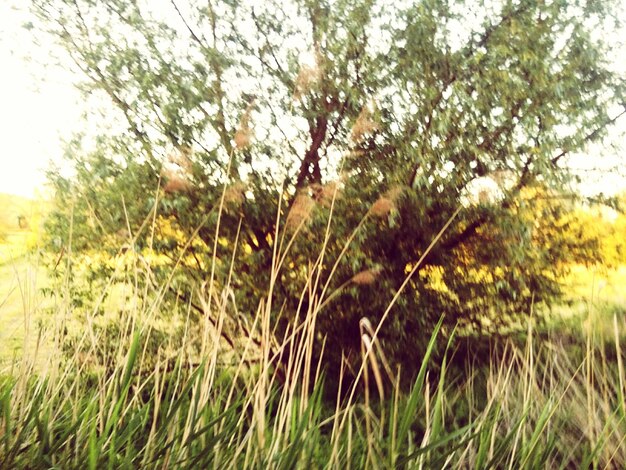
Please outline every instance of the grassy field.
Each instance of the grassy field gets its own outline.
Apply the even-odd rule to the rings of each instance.
[[[0,266],[0,468],[460,468],[626,468],[626,376],[623,365],[624,357],[626,268],[607,270],[574,267],[568,282],[568,303],[553,308],[548,326],[529,321],[520,332],[483,347],[481,359],[455,356],[462,338],[450,338],[447,352],[432,349],[442,333],[436,327],[419,373],[410,390],[401,389],[398,375],[389,369],[375,339],[365,343],[357,381],[334,398],[324,392],[324,376],[311,358],[317,311],[311,306],[296,333],[277,343],[271,323],[269,302],[263,299],[249,329],[258,342],[241,342],[232,347],[219,339],[231,309],[228,295],[216,295],[204,304],[214,322],[190,322],[190,311],[182,306],[173,310],[159,299],[162,286],[139,287],[133,280],[150,274],[142,264],[105,287],[114,301],[90,312],[75,308],[68,302],[71,285],[61,285],[55,296],[43,296],[40,289],[50,285],[33,246],[33,230],[13,228],[0,247],[3,253],[12,253]],[[290,351],[288,363],[278,369],[276,351]],[[69,328],[73,315],[83,318],[80,329]],[[163,316],[169,318],[168,326],[158,323]],[[376,337],[365,327],[367,339]]]
[[[262,304],[252,327],[261,339],[260,346],[249,344],[233,351],[217,340],[228,305],[217,301],[212,308],[217,327],[207,324],[194,334],[203,339],[198,362],[192,361],[193,333],[189,327],[183,336],[160,337],[147,319],[158,315],[160,306],[139,297],[155,293],[137,290],[119,319],[120,329],[88,327],[76,343],[74,354],[63,353],[63,332],[53,328],[46,349],[31,348],[0,381],[0,468],[389,468],[623,468],[626,464],[626,392],[620,339],[625,331],[624,318],[614,316],[610,326],[617,341],[605,342],[581,330],[580,340],[574,345],[540,334],[530,322],[523,342],[507,340],[495,347],[485,363],[454,367],[452,357],[424,358],[421,370],[410,391],[400,390],[398,377],[386,369],[384,355],[373,346],[366,351],[358,384],[336,399],[323,398],[322,379],[310,358],[310,335],[315,334],[310,319],[303,319],[303,335],[286,340],[282,347],[297,351],[289,360],[286,377],[277,373],[267,310]],[[226,354],[233,362],[223,365]],[[186,324],[183,311],[178,320]],[[114,346],[106,352],[101,345]]]
[[[14,359],[20,357],[24,349],[32,349],[36,336],[36,324],[40,321],[46,306],[40,291],[48,285],[45,271],[40,265],[37,250],[40,241],[41,219],[46,206],[42,202],[0,193],[0,373],[10,367]]]
[[[8,262],[0,266],[0,319],[2,326],[0,330],[0,369],[22,345],[22,340],[24,332],[24,307],[20,288],[19,273],[24,271],[24,261],[17,261],[15,262]]]

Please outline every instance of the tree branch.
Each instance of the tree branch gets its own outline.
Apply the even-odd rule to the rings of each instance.
[[[581,142],[579,144],[587,143],[594,140],[599,134],[601,132],[609,126],[613,124],[621,117],[626,114],[626,105],[622,105],[623,107],[622,111],[614,117],[609,119],[593,131],[582,138]],[[575,150],[571,148],[565,148],[557,155],[551,159],[551,163],[555,165],[565,156],[573,150]]]

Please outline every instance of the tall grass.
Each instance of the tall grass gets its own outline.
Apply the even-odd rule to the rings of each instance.
[[[378,327],[362,319],[362,366],[354,387],[330,400],[325,393],[324,380],[342,382],[347,376],[326,377],[314,351],[316,320],[328,291],[320,281],[325,248],[312,268],[301,299],[310,308],[293,322],[287,334],[278,338],[272,318],[272,292],[286,252],[305,220],[289,235],[277,234],[270,286],[244,334],[229,335],[229,321],[238,317],[229,282],[218,284],[213,278],[202,292],[202,320],[193,322],[192,304],[181,302],[169,323],[179,325],[177,334],[161,336],[155,327],[168,305],[163,300],[172,280],[154,286],[148,264],[134,253],[134,269],[112,277],[97,304],[118,285],[128,289],[125,307],[113,325],[98,325],[95,313],[89,314],[70,355],[64,346],[69,319],[74,315],[69,291],[61,294],[54,321],[37,335],[45,348],[30,348],[0,380],[0,468],[357,468],[626,468],[625,388],[620,339],[624,320],[614,317],[615,342],[604,344],[590,331],[577,349],[555,337],[537,340],[531,317],[524,344],[509,340],[494,352],[486,363],[452,366],[456,338],[449,334],[445,355],[435,360],[435,344],[442,341],[441,322],[431,331],[423,332],[431,338],[418,374],[409,392],[401,389],[399,372],[391,369],[377,340]]]

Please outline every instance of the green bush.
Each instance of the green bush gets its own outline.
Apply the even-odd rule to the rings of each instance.
[[[132,1],[34,0],[33,9],[41,27],[63,45],[85,74],[84,90],[108,98],[126,128],[120,134],[111,132],[85,147],[77,137],[66,152],[76,171],[71,178],[51,172],[57,203],[47,225],[51,247],[86,259],[95,283],[105,283],[111,270],[88,260],[94,250],[114,258],[128,249],[142,256],[172,302],[183,301],[201,307],[198,293],[207,282],[232,289],[236,311],[250,318],[263,298],[280,335],[288,335],[311,310],[316,312],[315,356],[325,347],[328,370],[354,370],[361,353],[363,318],[381,329],[378,338],[390,361],[415,375],[432,327],[444,313],[444,338],[454,326],[496,328],[560,295],[559,277],[571,259],[594,260],[597,239],[576,236],[566,215],[573,205],[562,197],[573,177],[562,162],[568,155],[601,138],[612,121],[611,105],[622,106],[625,81],[608,66],[608,44],[590,28],[611,28],[612,1],[575,5],[566,0],[502,2],[492,8],[442,0],[425,0],[403,5],[369,1],[268,1],[257,5],[228,1],[153,10]]]

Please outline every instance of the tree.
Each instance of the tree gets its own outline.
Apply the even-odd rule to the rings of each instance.
[[[316,320],[321,336],[334,346],[327,355],[330,366],[360,351],[359,319],[367,317],[375,326],[401,287],[379,338],[387,354],[410,371],[435,321],[445,312],[447,325],[478,323],[497,302],[500,322],[528,312],[531,301],[548,300],[559,293],[557,272],[572,253],[566,242],[559,251],[533,241],[533,232],[555,225],[554,208],[543,210],[541,219],[529,217],[536,200],[523,196],[537,186],[550,193],[566,189],[571,176],[563,163],[568,155],[603,137],[607,128],[624,113],[624,78],[612,70],[607,42],[592,31],[614,27],[613,3],[581,0],[478,1],[420,0],[405,5],[367,0],[245,2],[218,0],[200,4],[175,0],[156,9],[131,0],[33,0],[33,10],[42,29],[56,38],[85,76],[84,93],[106,96],[115,109],[108,117],[123,122],[124,131],[102,139],[88,152],[76,142],[70,151],[77,173],[69,179],[53,174],[60,204],[49,224],[50,233],[64,234],[73,216],[73,249],[115,249],[129,237],[119,235],[127,225],[135,235],[155,206],[157,214],[182,235],[178,237],[140,235],[135,241],[137,249],[148,246],[175,259],[186,248],[190,254],[181,260],[185,274],[177,293],[193,299],[199,284],[210,276],[225,284],[234,261],[233,285],[240,310],[253,313],[271,282],[275,245],[296,235],[275,282],[276,312],[284,328],[313,303],[326,301]],[[498,182],[497,197],[477,197],[472,185],[485,178]],[[320,285],[329,284],[325,299],[299,298],[318,273]],[[418,266],[417,262],[451,217],[453,221]],[[196,233],[198,242],[186,247],[183,241]],[[245,248],[231,254],[238,236]]]

